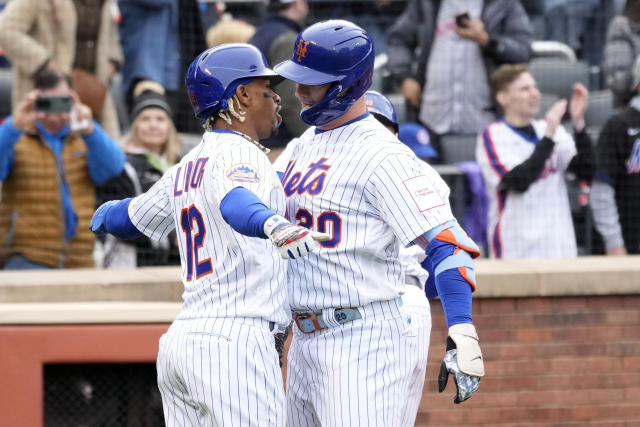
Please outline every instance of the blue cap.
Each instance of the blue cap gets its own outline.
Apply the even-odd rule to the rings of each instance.
[[[438,154],[432,145],[430,135],[427,129],[423,126],[417,123],[410,123],[401,124],[399,127],[399,139],[410,148],[411,148],[418,158],[437,158]]]

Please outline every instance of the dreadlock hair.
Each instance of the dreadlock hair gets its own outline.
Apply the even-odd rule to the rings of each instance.
[[[223,107],[215,113],[208,117],[204,124],[205,131],[210,131],[214,129],[215,119],[220,118],[225,121],[228,125],[232,124],[232,116],[236,118],[241,123],[245,121],[246,112],[242,110],[240,102],[235,93],[233,96],[223,102]],[[234,106],[234,100],[237,105],[237,112]]]

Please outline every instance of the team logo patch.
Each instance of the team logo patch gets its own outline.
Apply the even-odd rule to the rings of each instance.
[[[441,206],[445,204],[443,200],[435,190],[429,179],[426,176],[422,175],[407,179],[404,182],[405,186],[409,192],[420,212],[422,212]]]
[[[307,54],[307,48],[309,44],[310,43],[301,39],[300,40],[297,46],[296,52],[297,58],[297,62],[301,62],[303,58],[306,58]]]
[[[256,183],[260,181],[260,177],[258,173],[256,168],[249,164],[241,163],[230,168],[226,174],[227,178],[233,181],[245,182],[250,183]]]

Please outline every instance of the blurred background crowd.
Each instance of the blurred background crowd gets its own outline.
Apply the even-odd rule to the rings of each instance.
[[[349,19],[369,31],[375,43],[376,59],[373,89],[386,95],[396,108],[400,140],[435,167],[450,185],[453,212],[488,258],[571,258],[579,255],[640,253],[640,60],[640,0],[251,0],[247,1],[161,0],[0,0],[0,178],[2,185],[0,212],[0,266],[5,269],[36,269],[82,267],[116,268],[179,264],[175,234],[163,242],[95,240],[87,226],[95,207],[106,200],[132,197],[147,190],[182,155],[200,141],[202,126],[193,116],[183,84],[186,68],[201,50],[224,42],[249,42],[261,49],[271,66],[290,57],[297,34],[304,26],[326,19]],[[264,141],[273,161],[289,140],[304,132],[293,84],[285,81],[275,89],[282,97],[284,123],[278,134]]]

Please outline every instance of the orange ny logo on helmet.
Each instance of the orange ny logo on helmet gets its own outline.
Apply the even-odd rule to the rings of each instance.
[[[297,62],[301,62],[303,57],[304,59],[307,55],[307,47],[309,43],[309,42],[300,39],[296,51],[297,58]]]

